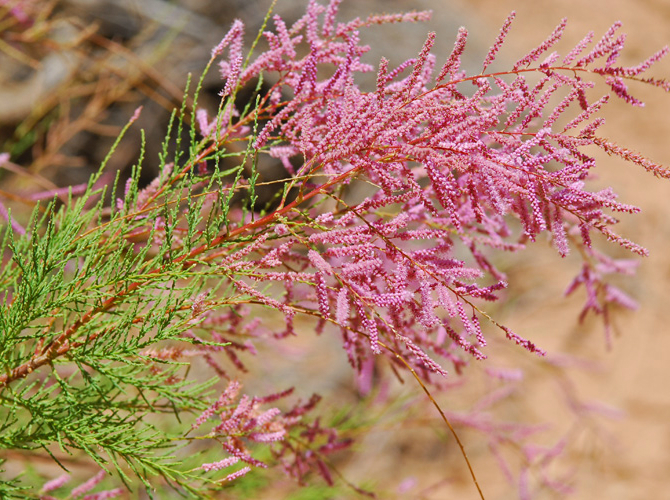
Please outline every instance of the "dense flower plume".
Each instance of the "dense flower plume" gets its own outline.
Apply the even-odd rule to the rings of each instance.
[[[412,13],[401,16],[377,16],[335,25],[334,18],[339,2],[333,0],[327,8],[311,1],[304,17],[289,28],[278,15],[274,17],[276,32],[264,32],[269,49],[244,66],[241,62],[243,27],[238,21],[213,53],[220,56],[228,46],[228,55],[220,64],[226,95],[263,74],[275,82],[254,115],[263,124],[253,147],[281,159],[293,177],[284,193],[280,208],[262,221],[276,224],[272,233],[259,224],[241,221],[236,232],[256,230],[258,239],[233,261],[229,255],[221,264],[239,292],[286,314],[289,334],[293,316],[299,311],[312,313],[339,326],[350,361],[357,368],[372,353],[401,353],[423,374],[447,372],[435,355],[459,368],[468,356],[484,360],[486,341],[480,325],[482,300],[496,300],[508,283],[490,258],[492,251],[520,251],[543,233],[549,234],[560,257],[577,247],[585,259],[584,270],[569,289],[583,284],[588,289],[587,309],[606,316],[609,302],[632,308],[634,303],[610,285],[601,284],[602,273],[589,271],[598,267],[618,270],[617,264],[591,248],[591,234],[598,233],[639,255],[646,255],[646,250],[612,231],[616,212],[635,213],[639,208],[619,202],[613,190],[589,191],[585,184],[596,161],[584,152],[584,147],[595,144],[612,153],[638,163],[658,176],[669,177],[669,171],[595,135],[604,121],[596,115],[610,96],[591,101],[587,98],[595,84],[587,77],[602,76],[614,95],[634,105],[641,103],[628,92],[625,81],[639,80],[669,89],[667,82],[640,78],[641,73],[667,53],[667,47],[635,67],[616,66],[624,41],[617,23],[591,48],[592,32],[564,57],[551,51],[568,24],[564,19],[544,42],[516,62],[510,71],[486,74],[512,25],[512,13],[485,58],[481,75],[469,76],[460,68],[468,32],[461,27],[452,52],[440,68],[432,51],[436,34],[430,33],[419,55],[392,69],[385,58],[378,65],[376,90],[364,91],[356,83],[355,74],[374,70],[362,57],[370,48],[360,44],[358,29],[379,23],[426,19],[430,13]],[[257,285],[274,281],[285,284],[283,299],[263,293]],[[532,352],[543,353],[532,343],[498,324],[507,337]],[[351,202],[341,187],[353,184],[368,195],[363,201]],[[271,242],[276,246],[255,261],[246,256]],[[221,123],[228,123],[232,104],[226,102]],[[200,127],[204,136],[214,137],[213,126]],[[218,137],[229,138],[232,133],[219,126]],[[299,193],[295,202],[286,197],[290,188]],[[328,77],[321,68],[330,66],[335,71]]]

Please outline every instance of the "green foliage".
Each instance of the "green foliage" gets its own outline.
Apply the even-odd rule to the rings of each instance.
[[[43,451],[67,469],[60,457],[87,455],[103,469],[114,471],[127,483],[136,475],[149,487],[151,477],[159,475],[191,491],[194,476],[174,458],[175,444],[184,431],[165,426],[171,419],[152,420],[151,415],[173,414],[173,419],[205,409],[209,389],[216,379],[186,378],[187,363],[154,359],[148,350],[200,342],[183,336],[197,321],[190,306],[205,284],[207,273],[194,273],[182,262],[194,246],[206,243],[224,224],[228,206],[219,204],[204,221],[200,211],[206,197],[194,195],[195,190],[211,191],[224,176],[241,172],[241,165],[205,178],[189,172],[184,175],[174,174],[168,166],[167,144],[178,144],[171,161],[189,165],[202,149],[192,133],[190,143],[183,148],[171,135],[174,126],[180,138],[185,110],[173,116],[160,160],[161,175],[158,186],[143,190],[138,187],[145,148],[127,184],[123,208],[105,205],[106,189],[96,184],[106,164],[90,181],[84,195],[61,202],[57,199],[35,209],[26,235],[15,234],[9,225],[2,230],[0,253],[11,256],[0,270],[0,331],[3,335],[0,350],[0,448],[6,450]],[[20,491],[15,478],[0,479],[1,497],[8,498]],[[178,226],[187,236],[180,239],[173,230]],[[120,145],[128,123],[109,155]],[[156,238],[158,222],[166,229]]]

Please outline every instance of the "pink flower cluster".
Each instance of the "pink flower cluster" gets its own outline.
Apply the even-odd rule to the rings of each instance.
[[[279,16],[274,17],[276,31],[263,33],[270,47],[244,67],[239,67],[239,49],[244,31],[237,21],[215,53],[231,48],[221,65],[226,77],[225,96],[262,74],[275,83],[254,112],[263,125],[254,147],[280,159],[294,177],[288,184],[300,193],[296,202],[284,198],[275,213],[265,217],[266,225],[240,222],[237,231],[257,230],[256,239],[239,261],[240,252],[224,257],[221,268],[241,294],[286,314],[288,335],[293,333],[292,320],[297,312],[320,316],[319,332],[329,322],[338,325],[350,362],[359,369],[370,354],[388,353],[396,363],[398,354],[425,376],[448,373],[432,356],[441,357],[458,369],[471,357],[484,360],[486,341],[480,325],[482,301],[497,300],[508,284],[491,257],[498,251],[520,251],[546,233],[561,257],[578,247],[587,267],[570,289],[583,283],[589,291],[601,286],[602,273],[586,271],[610,261],[591,247],[591,234],[597,233],[642,256],[646,250],[612,231],[616,212],[635,213],[639,208],[619,202],[613,190],[589,191],[586,183],[596,162],[584,149],[593,144],[637,163],[657,175],[669,177],[667,170],[595,135],[604,120],[596,116],[609,96],[590,102],[586,92],[596,85],[589,77],[604,80],[615,96],[638,105],[625,86],[668,52],[666,47],[636,67],[616,66],[625,39],[614,25],[589,51],[591,33],[563,58],[551,50],[567,27],[564,19],[547,39],[514,64],[510,71],[486,74],[510,29],[515,14],[510,15],[485,59],[482,74],[469,77],[460,67],[468,32],[461,28],[452,52],[440,68],[432,51],[435,37],[431,32],[418,56],[392,69],[385,58],[378,65],[376,90],[367,92],[358,87],[355,74],[374,70],[362,57],[370,48],[360,44],[358,29],[378,23],[426,19],[429,13],[371,17],[335,25],[338,0],[325,7],[311,1],[305,15],[289,28]],[[630,307],[634,304],[610,288],[596,300],[590,291],[586,309],[606,315],[606,302]],[[507,338],[532,352],[543,353],[534,343],[495,323]],[[354,202],[343,193],[342,187],[365,184],[367,198]],[[284,283],[283,296],[273,296],[253,284]],[[667,81],[643,80],[670,91]],[[557,105],[548,107],[555,97],[564,95]],[[328,77],[318,68],[333,67]],[[253,251],[262,255],[250,260]]]
[[[339,438],[335,430],[321,427],[318,419],[311,423],[303,420],[304,415],[311,411],[321,399],[315,395],[305,403],[296,405],[291,409],[282,413],[277,407],[262,411],[260,406],[286,397],[292,393],[293,389],[263,397],[251,397],[239,394],[242,385],[237,381],[231,381],[218,400],[208,407],[193,423],[192,430],[196,430],[213,419],[218,423],[208,431],[207,437],[218,440],[228,456],[216,462],[202,464],[200,468],[207,472],[222,470],[242,462],[245,466],[228,474],[223,480],[231,481],[249,473],[253,467],[267,468],[266,464],[252,457],[248,444],[255,443],[270,445],[275,459],[279,460],[288,474],[300,480],[312,470],[315,469],[332,485],[330,474],[321,457],[347,447],[351,442]],[[289,430],[299,433],[300,439],[297,443],[289,437]]]
[[[94,476],[85,482],[71,490],[67,498],[73,499],[94,500],[105,500],[119,497],[124,494],[125,490],[121,488],[117,488],[96,493],[88,493],[92,490],[104,479],[107,474],[103,469]],[[43,495],[39,497],[43,500],[58,500],[55,498],[44,494],[63,487],[71,478],[69,474],[64,474],[44,484],[40,491]]]

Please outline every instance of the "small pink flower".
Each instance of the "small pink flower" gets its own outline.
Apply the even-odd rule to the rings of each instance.
[[[44,484],[40,491],[44,493],[57,489],[61,487],[71,479],[71,476],[68,474],[62,474],[62,475]]]

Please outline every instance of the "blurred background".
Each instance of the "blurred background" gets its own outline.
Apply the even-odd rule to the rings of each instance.
[[[670,286],[670,184],[595,149],[591,152],[601,164],[595,187],[613,186],[623,202],[642,207],[642,215],[622,217],[618,232],[650,249],[651,256],[641,262],[637,278],[620,283],[640,304],[639,311],[616,314],[613,347],[608,350],[599,320],[576,321],[584,296],[562,297],[563,291],[579,268],[578,258],[560,260],[547,242],[539,242],[527,255],[506,257],[503,266],[511,284],[508,303],[491,309],[497,320],[551,352],[550,361],[539,361],[503,343],[493,343],[491,357],[503,368],[523,367],[527,375],[500,403],[487,408],[494,420],[549,425],[537,439],[548,446],[569,439],[556,473],[569,475],[577,499],[670,498],[666,484],[670,466],[670,336],[668,331]],[[0,168],[0,201],[22,219],[42,191],[85,182],[106,155],[116,135],[138,105],[145,105],[139,123],[147,132],[147,183],[155,174],[150,167],[160,148],[170,110],[181,103],[187,73],[198,75],[234,18],[245,21],[249,41],[262,24],[269,0],[3,0],[0,9],[0,153],[11,153],[11,160]],[[620,19],[628,36],[622,63],[636,64],[670,42],[670,0],[561,0],[378,0],[364,1],[344,0],[338,19],[409,10],[433,10],[433,19],[427,24],[383,26],[366,30],[362,38],[373,47],[367,60],[375,66],[382,54],[396,64],[417,54],[429,30],[436,31],[438,64],[450,53],[458,26],[466,26],[470,32],[466,68],[475,73],[509,12],[517,10],[515,23],[495,66],[504,69],[542,41],[565,16],[570,22],[558,50],[567,51],[591,29],[599,36]],[[396,391],[396,406],[388,405],[388,412],[417,406],[407,422],[384,414],[338,467],[347,479],[357,484],[383,485],[384,498],[477,498],[459,452],[412,380]],[[282,349],[283,361],[272,365],[273,380],[280,388],[309,379],[314,389],[345,405],[361,397],[336,339],[315,338],[309,330],[306,337]],[[616,100],[604,111],[607,123],[600,134],[661,164],[670,165],[670,96],[653,86],[633,85],[630,91],[647,105],[636,109]],[[487,499],[515,498],[518,485],[509,482],[485,439],[467,425],[459,431]],[[485,379],[472,374],[475,383],[460,387],[456,375],[450,382],[454,387],[440,398],[440,403],[458,423],[459,411],[472,406],[487,392]],[[139,151],[140,134],[130,135],[110,161],[108,179],[118,170],[127,174]],[[200,105],[215,110],[221,84],[214,70],[206,81]],[[290,22],[304,12],[306,0],[277,0],[276,12]],[[670,60],[664,60],[649,72],[650,77],[670,78]],[[262,498],[292,498],[291,487],[280,485]],[[537,498],[562,498],[564,494],[541,490]],[[609,254],[624,258],[625,252],[610,246]]]

